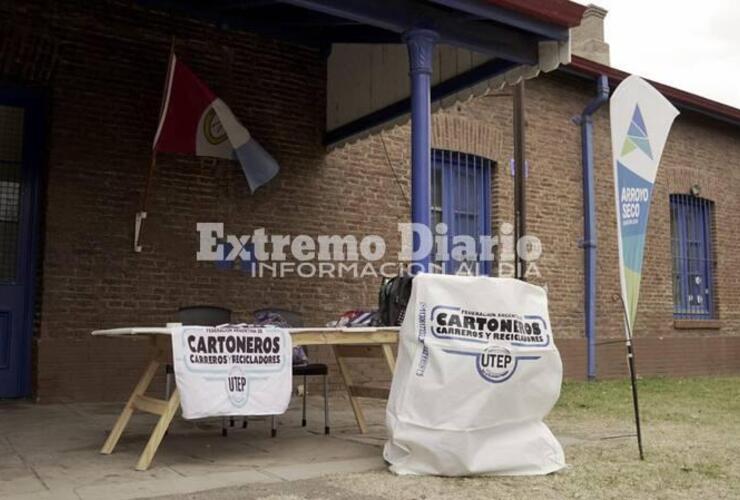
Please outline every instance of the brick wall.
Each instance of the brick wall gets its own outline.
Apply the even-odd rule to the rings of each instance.
[[[327,156],[322,141],[325,107],[325,60],[318,50],[293,46],[247,34],[221,32],[199,24],[130,7],[129,3],[43,2],[18,7],[14,14],[20,21],[40,27],[56,40],[61,53],[51,82],[49,144],[40,327],[35,339],[36,395],[42,401],[65,399],[119,399],[131,386],[146,354],[147,343],[89,338],[91,329],[132,324],[160,324],[172,320],[178,307],[189,304],[219,304],[233,309],[236,318],[249,318],[251,310],[276,305],[304,312],[307,324],[321,324],[354,307],[372,305],[378,283],[368,280],[340,280],[309,284],[297,278],[256,281],[240,271],[217,271],[211,263],[196,263],[196,221],[223,221],[228,232],[247,235],[260,226],[281,234],[355,234],[395,232],[395,221],[408,213],[405,201],[384,195],[398,190],[379,149],[364,157],[349,155],[349,150]],[[171,36],[177,36],[177,53],[241,118],[255,138],[281,163],[281,174],[252,196],[236,163],[165,155],[159,157],[152,185],[149,215],[143,231],[143,253],[132,253],[133,223],[144,184],[157,120]],[[327,352],[314,352],[317,358],[327,357]],[[379,173],[367,165],[381,165]]]
[[[740,262],[737,232],[732,230],[740,211],[740,146],[738,129],[685,111],[676,120],[664,152],[654,191],[647,239],[640,300],[635,330],[638,367],[642,375],[740,373],[740,346],[739,281],[733,270]],[[583,250],[578,246],[583,233],[582,189],[579,127],[572,122],[594,95],[594,84],[558,72],[527,82],[527,155],[530,165],[528,183],[528,231],[541,239],[545,251],[537,264],[542,276],[531,280],[548,288],[553,329],[563,352],[566,376],[585,377],[585,345],[583,321]],[[701,186],[701,196],[715,202],[715,295],[718,299],[719,329],[679,329],[674,326],[672,293],[669,194],[688,193],[693,184]],[[608,113],[608,105],[595,114],[595,162],[598,241],[597,332],[600,342],[623,338],[622,310],[614,295],[619,292],[618,260]],[[499,156],[506,162],[512,157],[511,97],[485,96],[460,105],[451,113],[501,128],[503,149]],[[494,202],[494,225],[513,220],[513,182],[506,164],[496,172],[498,200]],[[605,344],[597,349],[600,377],[620,376],[625,373],[624,344]]]
[[[90,338],[91,329],[136,324],[160,324],[172,319],[177,308],[189,304],[217,304],[232,308],[237,318],[247,318],[251,310],[274,305],[303,312],[308,325],[321,325],[348,309],[375,305],[377,279],[254,279],[237,270],[216,271],[211,263],[196,263],[196,221],[223,221],[228,233],[247,234],[260,227],[281,234],[378,234],[387,238],[389,261],[400,250],[396,223],[408,221],[409,130],[407,124],[329,152],[321,145],[325,108],[325,62],[320,52],[246,34],[225,33],[191,21],[148,12],[125,2],[37,1],[14,7],[13,20],[33,27],[57,44],[59,56],[50,82],[51,98],[40,325],[35,339],[36,395],[41,401],[121,399],[136,378],[148,349],[145,342]],[[643,374],[694,374],[740,372],[740,286],[732,271],[740,264],[733,250],[740,247],[733,221],[740,213],[740,147],[737,130],[687,113],[680,116],[670,137],[656,185],[636,330],[639,368]],[[550,74],[527,83],[528,227],[544,243],[535,282],[549,287],[552,325],[561,347],[568,377],[584,376],[583,306],[581,169],[579,128],[570,121],[594,95],[593,85],[573,77]],[[153,180],[148,218],[143,231],[143,253],[132,253],[133,223],[145,181],[172,34],[177,36],[177,53],[230,105],[256,138],[282,165],[279,176],[252,196],[238,166],[229,162],[160,155]],[[720,330],[675,330],[672,318],[668,194],[685,191],[696,182],[715,203],[717,278]],[[434,146],[476,153],[499,162],[493,173],[493,231],[513,219],[513,182],[507,166],[512,152],[511,95],[507,89],[440,111],[434,120]],[[601,339],[619,338],[622,334],[621,312],[611,296],[619,290],[607,108],[595,116],[599,253],[598,330]],[[600,376],[621,376],[624,368],[622,347],[600,347]],[[356,362],[359,381],[386,380],[383,362]],[[328,349],[314,349],[312,358],[332,362]]]

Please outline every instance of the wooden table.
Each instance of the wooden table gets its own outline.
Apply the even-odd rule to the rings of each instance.
[[[91,335],[107,337],[130,338],[143,336],[149,338],[152,348],[150,360],[100,451],[103,454],[111,454],[135,411],[150,413],[160,416],[136,465],[136,470],[144,470],[148,469],[165,434],[180,405],[180,394],[176,387],[167,400],[145,395],[159,367],[172,362],[171,332],[179,324],[169,324],[165,327],[130,327],[93,331]],[[369,328],[288,328],[294,346],[325,345],[332,346],[338,366],[348,392],[351,405],[361,432],[366,433],[367,427],[358,398],[388,398],[388,389],[353,385],[347,358],[384,358],[392,375],[395,363],[392,346],[397,343],[398,328]]]

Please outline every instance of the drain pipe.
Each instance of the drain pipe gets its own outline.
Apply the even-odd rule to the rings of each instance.
[[[592,116],[609,98],[609,85],[607,76],[601,74],[597,80],[597,95],[585,107],[578,121],[581,127],[583,183],[583,207],[584,219],[583,238],[581,245],[584,250],[584,273],[585,277],[584,298],[584,311],[585,333],[587,341],[587,375],[589,380],[594,380],[596,376],[596,276],[597,242],[594,171],[593,124]]]

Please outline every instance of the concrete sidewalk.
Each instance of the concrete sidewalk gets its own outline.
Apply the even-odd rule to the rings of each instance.
[[[134,466],[155,423],[155,417],[136,413],[112,456],[100,455],[99,451],[123,404],[78,404],[38,405],[27,402],[0,401],[0,498],[98,499],[113,500],[182,494],[253,483],[270,483],[313,478],[328,474],[368,471],[384,468],[381,449],[384,438],[384,401],[367,401],[364,406],[371,429],[369,435],[359,435],[347,398],[340,396],[331,397],[332,435],[323,435],[323,401],[319,396],[309,398],[308,427],[300,427],[300,398],[294,398],[290,410],[281,417],[277,439],[270,438],[269,419],[250,419],[248,429],[242,429],[240,420],[226,438],[222,437],[220,418],[190,423],[176,417],[148,472],[136,472]]]

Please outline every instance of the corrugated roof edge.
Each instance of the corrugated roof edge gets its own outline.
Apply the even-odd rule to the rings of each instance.
[[[647,80],[677,107],[696,112],[731,124],[740,127],[740,109],[675,88],[655,81]],[[629,75],[629,73],[572,54],[570,64],[561,66],[560,70],[586,77],[596,77],[603,74],[608,77],[612,89]]]
[[[583,5],[567,0],[487,0],[488,3],[516,12],[526,15],[538,20],[548,22],[560,26],[571,28],[580,25],[584,13],[587,7]]]

